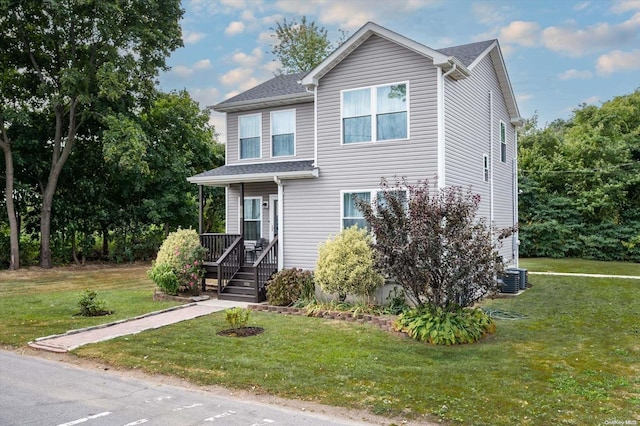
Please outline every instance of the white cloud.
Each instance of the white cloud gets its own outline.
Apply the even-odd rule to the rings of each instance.
[[[590,5],[590,1],[584,1],[575,5],[574,4],[573,10],[577,11],[581,11],[585,9]]]
[[[234,91],[229,92],[226,94],[225,95],[225,99],[228,99],[239,94],[240,92],[236,90],[232,90]]]
[[[189,67],[184,65],[179,65],[172,67],[172,72],[181,78],[185,78],[191,76],[195,72],[205,70],[211,68],[211,61],[208,59],[204,59],[199,61],[198,61]]]
[[[206,33],[185,31],[183,34],[183,40],[184,44],[194,44],[206,37]]]
[[[262,44],[271,44],[275,39],[275,33],[271,31],[264,31],[259,34],[257,41]]]
[[[636,10],[640,10],[640,0],[616,0],[611,8],[612,11],[616,13],[624,13],[630,11]]]
[[[482,3],[472,3],[471,7],[471,11],[474,16],[479,23],[489,25],[494,25],[504,21],[505,18],[502,12],[503,11],[493,4],[481,2]]]
[[[582,103],[587,104],[595,104],[599,102],[600,100],[601,99],[597,96],[592,96],[588,98],[587,98],[582,101]]]
[[[593,77],[593,72],[586,70],[582,70],[570,69],[560,74],[557,75],[560,80],[583,79],[589,79]]]
[[[220,93],[218,89],[214,87],[209,87],[207,88],[190,88],[189,92],[192,98],[199,103],[201,109],[203,108],[217,104],[221,101],[220,97]]]
[[[242,91],[245,91],[250,89],[256,86],[261,83],[258,79],[254,77],[250,77],[243,81],[239,86]]]
[[[557,27],[553,26],[544,29],[542,33],[542,39],[545,46],[551,50],[567,54],[574,57],[581,56],[591,53],[612,48],[631,43],[636,40],[640,29],[640,13],[636,13],[633,17],[626,21],[618,24],[600,23],[582,29],[576,28],[575,24],[570,24],[564,27]]]
[[[234,21],[229,24],[225,30],[225,34],[229,36],[232,36],[243,33],[245,29],[245,24],[242,22],[238,21]]]
[[[249,68],[243,68],[239,67],[231,70],[226,73],[219,78],[219,80],[223,85],[228,86],[235,86],[241,84],[252,76],[253,70]]]
[[[263,65],[263,69],[267,71],[272,74],[277,70],[282,67],[282,65],[279,61],[273,60]]]
[[[515,96],[518,103],[523,103],[529,100],[534,98],[534,95],[532,94],[527,93],[523,93]]]
[[[173,66],[171,72],[182,78],[188,77],[193,73],[192,69],[186,66],[182,65]]]
[[[193,65],[193,69],[198,71],[201,70],[205,70],[211,68],[211,62],[209,59],[205,59],[197,62]]]
[[[250,55],[243,52],[237,52],[232,55],[232,60],[236,63],[244,67],[254,67],[258,65],[263,58],[263,53],[260,47],[255,47]]]
[[[519,21],[514,21],[499,30],[499,41],[511,44],[516,44],[527,47],[533,47],[537,45],[539,41],[540,30],[540,26],[537,22]]]
[[[640,70],[640,49],[635,49],[635,50],[628,52],[617,50],[601,56],[597,59],[596,67],[598,74],[607,76],[617,72]]]

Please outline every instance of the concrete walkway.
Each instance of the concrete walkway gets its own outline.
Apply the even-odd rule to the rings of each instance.
[[[27,344],[32,347],[53,352],[67,352],[84,345],[112,339],[121,336],[136,334],[145,330],[155,329],[167,325],[172,324],[234,307],[247,307],[247,303],[213,299],[187,304],[161,311],[154,312],[137,317],[106,324],[76,330],[72,330],[60,335],[41,337]]]

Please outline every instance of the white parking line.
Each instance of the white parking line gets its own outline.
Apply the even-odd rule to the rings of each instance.
[[[103,412],[94,415],[79,419],[66,423],[64,423],[57,426],[71,426],[82,423],[86,422],[89,420],[97,418],[106,416],[112,413],[110,412]]]
[[[123,426],[134,426],[146,423],[148,422],[148,419],[141,419],[127,424]]]

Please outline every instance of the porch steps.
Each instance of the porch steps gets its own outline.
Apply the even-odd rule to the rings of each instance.
[[[258,301],[255,292],[255,267],[246,265],[241,267],[239,271],[234,276],[224,288],[219,295],[219,299],[257,303]]]

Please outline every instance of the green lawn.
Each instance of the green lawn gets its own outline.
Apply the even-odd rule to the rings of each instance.
[[[612,421],[640,421],[640,284],[637,280],[539,276],[530,276],[533,287],[520,296],[486,301],[485,306],[526,315],[525,319],[515,321],[499,320],[497,332],[478,344],[453,347],[437,347],[415,342],[402,336],[385,333],[372,326],[329,320],[254,312],[249,324],[266,328],[262,335],[246,338],[217,337],[216,332],[225,329],[224,314],[220,313],[147,332],[77,349],[74,354],[117,366],[182,377],[199,384],[214,384],[338,406],[368,409],[375,413],[394,417],[443,419],[453,424],[478,425],[562,425],[605,424]],[[0,309],[0,325],[12,320],[17,338],[1,331],[1,343],[22,344],[39,334],[30,324],[13,320],[2,305]],[[146,289],[148,301],[152,287],[144,275],[144,269],[135,269],[125,274],[124,281]],[[30,298],[16,293],[15,285],[0,295],[2,303],[9,294],[18,312],[28,306]],[[66,321],[75,307],[49,311],[47,321]],[[34,284],[42,301],[47,299],[47,287],[57,288],[53,283]],[[75,295],[86,286],[69,282],[67,292]],[[115,293],[129,291],[123,284]]]
[[[565,258],[561,259],[541,258],[524,258],[520,260],[520,267],[528,269],[532,271],[541,272],[580,273],[614,275],[640,276],[640,263],[616,262],[610,262]]]
[[[115,267],[66,267],[47,270],[32,268],[15,271],[0,271],[0,345],[19,346],[38,337],[62,333],[70,330],[114,321],[139,315],[177,305],[172,302],[153,302],[152,296],[155,285],[146,277],[146,271],[151,266],[147,264],[140,264]],[[105,300],[107,309],[113,311],[112,315],[97,317],[83,317],[78,314],[80,309],[77,304],[81,293],[87,288],[98,291],[98,299]]]

